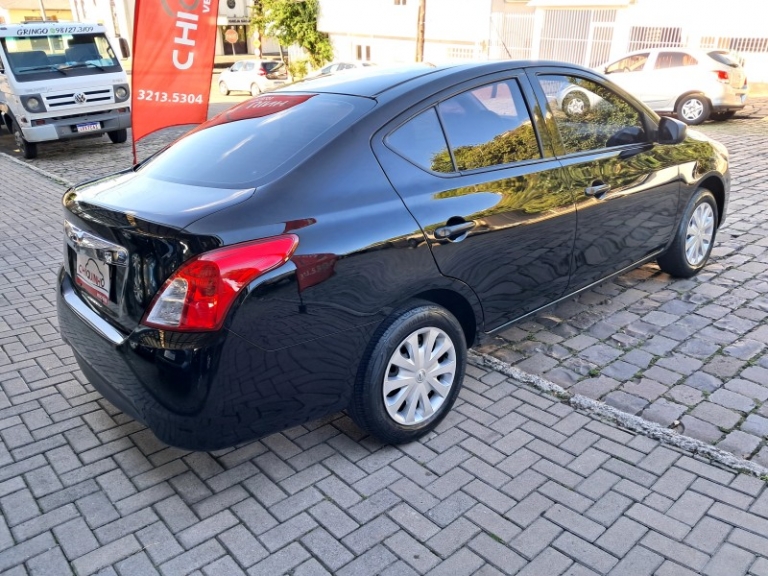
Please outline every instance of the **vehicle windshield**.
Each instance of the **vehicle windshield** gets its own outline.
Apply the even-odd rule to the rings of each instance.
[[[20,82],[36,81],[67,76],[79,76],[122,71],[120,64],[103,32],[80,34],[30,35],[8,37],[0,39],[1,44],[14,77]]]

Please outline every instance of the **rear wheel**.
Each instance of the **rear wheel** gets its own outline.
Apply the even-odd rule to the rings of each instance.
[[[679,225],[673,242],[668,250],[658,258],[659,268],[673,276],[685,278],[694,276],[705,266],[710,256],[716,235],[718,216],[717,204],[714,196],[708,189],[700,188],[690,202]]]
[[[18,124],[14,121],[12,125],[12,131],[15,143],[25,159],[32,159],[37,157],[38,153],[38,148],[36,143],[29,142],[25,140]]]
[[[680,120],[689,125],[699,125],[708,119],[710,115],[711,107],[708,99],[700,94],[688,95],[680,99],[675,109],[676,114]]]
[[[118,144],[123,143],[127,141],[127,129],[118,129],[120,130],[106,132],[112,143]]]
[[[252,96],[256,96],[260,94],[261,93],[261,89],[259,87],[257,83],[253,83],[250,88],[250,91]]]
[[[230,92],[225,82],[221,81],[220,83],[219,81],[219,90],[222,95],[229,95]]]
[[[463,381],[467,352],[466,340],[461,325],[451,313],[438,305],[423,301],[413,301],[386,319],[374,335],[361,364],[350,407],[351,415],[358,425],[385,443],[401,443],[417,439],[435,428],[450,410],[457,397]]]

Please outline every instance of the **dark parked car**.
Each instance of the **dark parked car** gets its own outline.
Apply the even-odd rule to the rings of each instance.
[[[463,381],[467,348],[518,319],[652,259],[667,273],[688,278],[705,266],[728,205],[729,177],[726,149],[671,118],[660,117],[603,78],[585,69],[552,63],[502,62],[496,63],[356,72],[307,82],[249,100],[210,120],[145,162],[121,173],[74,187],[64,195],[65,259],[58,281],[60,329],[87,378],[109,401],[152,429],[164,442],[185,448],[215,449],[290,427],[346,408],[359,425],[387,443],[409,441],[434,428],[452,407]],[[556,104],[557,93],[567,85],[579,85],[600,96],[602,103],[581,115],[568,117]]]

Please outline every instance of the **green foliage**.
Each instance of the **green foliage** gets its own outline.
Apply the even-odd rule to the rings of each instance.
[[[262,35],[274,36],[284,45],[297,44],[306,50],[309,55],[309,59],[313,67],[319,67],[333,58],[333,49],[328,35],[317,30],[318,0],[305,0],[298,2],[294,0],[262,0],[255,3],[252,10],[251,25],[257,28]]]
[[[308,71],[308,67],[309,61],[306,59],[296,59],[298,60],[291,61],[288,67],[291,76],[294,82],[302,79],[307,76]]]

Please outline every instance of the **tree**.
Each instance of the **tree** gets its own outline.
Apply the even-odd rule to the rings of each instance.
[[[261,0],[254,3],[252,12],[251,25],[255,27],[261,35],[275,36],[283,45],[297,44],[307,51],[311,64],[315,67],[319,67],[333,58],[333,49],[328,35],[317,30],[318,0]]]

